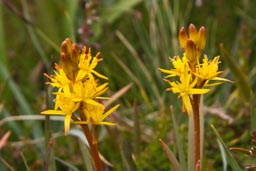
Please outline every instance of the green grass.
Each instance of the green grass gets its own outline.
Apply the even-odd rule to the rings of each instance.
[[[36,119],[40,112],[48,105],[53,106],[50,92],[44,84],[45,80],[43,72],[51,73],[55,62],[59,62],[59,48],[62,41],[68,37],[78,44],[92,47],[92,52],[100,51],[103,60],[97,69],[109,78],[110,87],[109,96],[131,83],[131,88],[114,102],[122,104],[117,112],[113,114],[119,126],[114,128],[101,127],[100,132],[101,138],[99,144],[100,152],[113,166],[107,166],[113,170],[174,170],[163,151],[176,156],[182,168],[187,168],[186,162],[191,160],[187,142],[189,125],[189,119],[187,115],[181,112],[180,100],[177,96],[165,91],[167,84],[162,80],[164,75],[159,72],[157,68],[172,68],[168,58],[177,55],[183,55],[177,40],[179,28],[193,23],[198,27],[205,25],[207,33],[207,46],[203,53],[208,54],[210,59],[217,55],[221,55],[221,69],[224,77],[235,81],[221,85],[204,98],[203,106],[207,109],[215,109],[216,113],[212,113],[207,110],[204,114],[203,157],[203,169],[211,171],[223,170],[223,163],[227,163],[227,170],[234,168],[244,168],[248,163],[255,163],[255,159],[251,159],[245,155],[234,155],[232,159],[227,148],[232,147],[250,148],[250,133],[256,128],[255,105],[256,45],[256,27],[254,13],[256,3],[252,1],[241,0],[237,1],[213,1],[205,0],[201,7],[196,7],[194,1],[185,0],[181,2],[177,0],[149,1],[137,0],[129,1],[123,0],[87,1],[88,10],[84,8],[83,1],[28,1],[24,0],[20,2],[0,1],[0,107],[0,135],[0,139],[7,131],[11,131],[11,135],[7,143],[0,151],[0,170],[41,170],[44,166],[44,161],[48,161],[50,170],[89,170],[91,161],[86,143],[82,141],[81,132],[73,136],[63,136],[63,123],[54,117]],[[226,120],[223,113],[234,120],[230,123]],[[220,136],[211,129],[210,124],[213,124]],[[166,146],[164,150],[158,139],[162,139]],[[51,136],[54,143],[49,147],[48,141]],[[79,127],[72,126],[75,132],[79,132]],[[220,49],[220,42],[226,47]],[[174,106],[171,113],[169,107]]]

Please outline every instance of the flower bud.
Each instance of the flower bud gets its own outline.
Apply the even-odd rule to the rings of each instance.
[[[195,44],[197,41],[197,30],[195,26],[196,25],[190,24],[189,27],[189,39],[191,39]]]
[[[71,61],[70,58],[67,58],[66,54],[62,52],[60,56],[61,62],[62,67],[64,72],[65,72],[67,76],[70,80],[74,80],[75,76],[75,70],[73,66]]]
[[[199,31],[198,34],[198,36],[197,45],[200,50],[203,50],[205,48],[206,42],[206,31],[204,26],[202,26]]]
[[[64,40],[61,45],[61,55],[60,53],[61,64],[65,73],[66,73],[67,77],[71,80],[75,80],[75,77],[77,73],[78,69],[77,64],[78,66],[79,61],[79,57],[80,57],[79,53],[79,49],[76,44],[72,44],[72,41],[68,38]]]
[[[186,58],[188,59],[189,63],[193,64],[197,62],[196,53],[196,46],[192,40],[188,39],[185,51]]]
[[[180,30],[179,35],[179,39],[180,45],[184,50],[186,47],[186,46],[188,38],[184,28],[183,26]]]
[[[70,39],[68,38],[64,40],[61,45],[61,52],[65,53],[67,55],[71,53],[71,49],[72,43]]]
[[[79,49],[77,45],[73,43],[72,46],[71,59],[72,63],[76,64],[77,66],[79,62],[80,54]]]

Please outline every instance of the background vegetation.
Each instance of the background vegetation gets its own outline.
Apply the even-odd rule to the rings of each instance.
[[[10,131],[10,136],[7,143],[0,150],[0,170],[40,170],[47,165],[53,170],[90,170],[90,156],[82,133],[78,127],[73,126],[69,136],[63,136],[63,119],[56,117],[47,118],[38,114],[47,106],[53,106],[50,92],[44,84],[46,80],[43,76],[44,72],[50,73],[55,63],[59,61],[59,48],[62,41],[68,37],[80,45],[90,46],[94,55],[99,50],[104,61],[100,63],[98,69],[110,79],[110,95],[123,95],[118,98],[113,98],[122,105],[117,112],[113,114],[111,119],[118,123],[118,127],[102,127],[100,131],[100,138],[99,147],[106,164],[105,170],[173,170],[163,151],[159,139],[163,140],[176,155],[179,150],[176,144],[177,140],[174,131],[174,120],[177,125],[177,130],[181,139],[182,148],[187,154],[188,116],[181,112],[181,106],[177,96],[165,91],[167,84],[162,80],[163,76],[156,68],[170,68],[169,58],[182,53],[177,40],[179,28],[194,23],[198,28],[205,25],[207,33],[207,46],[204,52],[211,58],[217,55],[221,55],[221,68],[225,77],[234,81],[220,86],[204,98],[205,103],[201,105],[204,113],[204,151],[203,170],[214,171],[232,168],[225,165],[226,161],[217,142],[215,134],[210,125],[214,125],[228,147],[239,147],[250,149],[250,138],[252,131],[256,129],[255,82],[256,71],[255,44],[256,19],[254,12],[256,5],[256,1],[244,0],[233,1],[229,0],[198,0],[194,1],[188,0],[93,0],[89,1],[75,0],[52,1],[26,0],[17,1],[1,0],[0,6],[0,138]],[[256,160],[237,152],[232,152],[240,167],[244,169],[246,164],[255,164]],[[169,106],[173,106],[173,120]],[[220,51],[220,42],[224,45]]]

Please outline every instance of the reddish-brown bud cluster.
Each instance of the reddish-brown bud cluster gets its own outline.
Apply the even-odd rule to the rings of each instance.
[[[189,61],[190,64],[193,65],[197,63],[198,63],[198,61],[203,49],[205,48],[206,40],[206,34],[205,27],[202,26],[199,30],[198,32],[197,29],[193,24],[191,24],[189,25],[188,36],[187,34],[184,27],[181,28],[179,34],[179,38],[180,46],[184,49],[185,53],[186,56]]]
[[[79,49],[77,45],[73,43],[72,42],[72,41],[68,38],[64,40],[61,45],[61,51],[60,56],[61,60],[61,64],[64,71],[67,75],[67,77],[71,80],[75,80],[76,74],[78,70],[79,57],[80,57]]]

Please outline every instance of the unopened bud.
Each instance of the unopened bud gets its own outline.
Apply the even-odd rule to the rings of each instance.
[[[197,42],[197,30],[195,26],[196,25],[190,24],[189,27],[189,39],[191,39],[194,43]]]
[[[71,63],[70,58],[67,58],[65,53],[63,51],[60,56],[61,62],[61,63],[63,70],[66,74],[69,79],[72,79],[73,75],[72,76],[72,72],[73,68],[72,70],[72,65],[70,65]]]
[[[72,43],[70,39],[71,38],[68,38],[64,40],[61,45],[61,52],[64,52],[66,54],[70,54],[71,52]]]
[[[184,27],[182,27],[179,32],[179,39],[180,45],[184,50],[186,47],[186,46],[188,38],[185,30]]]
[[[185,53],[186,57],[191,64],[198,62],[195,60],[197,60],[196,57],[196,46],[193,41],[189,39],[187,42],[187,46],[185,50]]]
[[[206,42],[206,31],[204,26],[202,26],[199,31],[198,34],[198,36],[197,45],[200,50],[203,50],[205,48]]]
[[[64,40],[61,45],[61,52],[60,56],[61,62],[62,67],[67,76],[70,80],[75,80],[76,72],[78,71],[78,67],[77,66],[79,62],[79,56],[80,58],[79,50],[78,46],[76,44],[72,44],[72,41],[68,38]]]
[[[78,65],[80,56],[79,49],[77,45],[75,44],[72,45],[71,59],[72,63],[76,64],[77,65]]]

